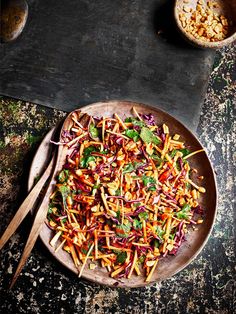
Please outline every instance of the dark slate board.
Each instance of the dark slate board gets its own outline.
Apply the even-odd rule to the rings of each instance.
[[[16,41],[8,44],[2,44],[0,66],[1,73],[0,94],[9,96],[68,111],[85,104],[107,99],[123,99],[136,101],[158,106],[172,114],[188,125],[191,129],[195,129],[198,122],[200,107],[203,101],[209,75],[214,57],[214,52],[194,48],[185,43],[176,31],[172,13],[172,7],[173,1],[114,0],[110,1],[100,0],[30,0],[29,5],[29,17],[23,33]]]

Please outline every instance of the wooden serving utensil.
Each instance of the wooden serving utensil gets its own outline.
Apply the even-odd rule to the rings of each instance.
[[[37,211],[30,233],[18,266],[11,282],[10,289],[13,287],[17,279],[29,256],[32,250],[40,232],[46,217],[48,209],[48,200],[50,196],[51,190],[51,185],[55,183],[55,178],[60,170],[61,170],[66,160],[66,156],[70,153],[70,149],[65,145],[59,145],[58,150],[55,167],[54,167],[49,184],[48,185],[43,199]],[[63,124],[60,133],[59,143],[64,141],[64,132],[70,130],[73,121],[72,120],[73,115],[76,114],[80,116],[80,110],[75,110],[68,115]],[[88,123],[89,117],[86,113],[85,115],[81,115],[81,125]]]
[[[55,159],[55,154],[54,154],[44,173],[43,174],[40,179],[37,183],[33,188],[21,205],[5,231],[0,239],[0,250],[1,250],[13,234],[14,234],[18,227],[24,219],[29,212],[33,207],[39,194],[48,178],[49,178]]]

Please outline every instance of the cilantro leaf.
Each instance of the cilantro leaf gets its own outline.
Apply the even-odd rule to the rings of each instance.
[[[54,212],[52,210],[55,206],[56,208],[56,206],[53,202],[49,204],[48,207],[48,213],[50,214]]]
[[[133,225],[134,229],[142,229],[142,221],[141,223],[138,219],[134,219],[133,221]]]
[[[153,143],[157,145],[161,143],[161,142],[153,133],[148,127],[142,127],[141,131],[140,136],[143,141],[143,142],[148,143]]]
[[[145,176],[142,176],[142,179],[144,186],[147,186],[151,184],[156,184],[156,180],[152,177],[148,176],[143,175]]]
[[[190,154],[190,150],[189,150],[186,148],[182,149],[179,149],[180,152],[182,152],[183,156],[184,157]]]
[[[143,162],[134,162],[134,166],[136,170],[137,169],[140,167],[144,166],[146,164]]]
[[[116,228],[116,232],[117,236],[123,238],[127,238],[129,236],[130,228],[131,230],[131,225],[129,224],[119,224],[121,225],[117,225]]]
[[[157,164],[160,165],[162,161],[162,159],[157,155],[154,154],[150,156],[153,160],[157,161]]]
[[[153,242],[153,244],[155,248],[159,248],[160,244],[160,241],[158,239],[154,239]]]
[[[85,148],[83,152],[83,155],[86,157],[90,156],[92,152],[96,152],[97,150],[98,149],[94,146],[89,146]]]
[[[108,154],[109,151],[108,150],[104,150],[99,152],[102,154]]]
[[[182,208],[181,211],[180,211],[176,213],[176,217],[179,219],[188,219],[188,213],[190,212],[191,208],[189,204],[185,204]]]
[[[132,117],[129,117],[125,119],[125,122],[129,122],[136,126],[137,126],[141,127],[146,126],[145,122],[138,120],[137,119]]]
[[[173,149],[170,154],[171,159],[172,158],[176,155],[177,151],[176,149]]]
[[[163,236],[165,233],[164,229],[163,231],[159,226],[156,226],[155,231],[157,236],[162,240],[163,240]]]
[[[141,214],[140,212],[138,216],[141,221],[143,220],[147,220],[149,215],[148,214],[147,212],[141,212]]]
[[[115,192],[115,193],[116,196],[120,196],[121,194],[121,190],[119,189],[118,188]]]
[[[68,186],[62,185],[60,186],[59,187],[59,191],[61,194],[63,202],[64,208],[68,207],[67,206],[66,200],[70,193],[70,188]]]
[[[67,182],[67,181],[69,177],[69,171],[68,169],[64,169],[59,173],[58,178],[59,182],[62,183]]]
[[[139,168],[140,167],[144,166],[145,164],[146,163],[138,162],[134,162],[134,164],[128,163],[130,164],[125,165],[123,172],[124,173],[122,174],[131,172]]]
[[[117,219],[120,220],[121,213],[119,209],[116,213]]]
[[[154,186],[150,186],[148,189],[148,191],[156,191],[156,187]]]
[[[191,184],[188,182],[185,183],[186,189],[190,189],[191,188]]]
[[[125,166],[123,172],[123,174],[131,172],[135,170],[134,166],[130,163],[126,165]]]
[[[139,134],[136,130],[132,129],[126,129],[125,131],[125,135],[130,138],[134,140],[134,142],[137,142],[139,138]]]
[[[178,151],[182,153],[184,158],[186,156],[189,154],[190,154],[190,150],[186,149],[188,148],[182,148],[184,149],[180,149],[176,150],[178,149],[173,149],[170,155],[171,158],[173,158],[176,154]]]
[[[92,242],[88,242],[90,243],[84,243],[81,249],[81,252],[86,255],[87,255],[88,252],[92,244]],[[90,257],[92,253],[91,251],[90,255]]]
[[[118,253],[116,260],[117,263],[123,264],[125,261],[127,257],[127,252],[123,251],[125,252],[122,252]]]
[[[89,127],[89,131],[91,135],[92,138],[98,138],[99,134],[99,131],[98,130],[92,122]]]
[[[87,168],[89,166],[89,162],[94,161],[96,160],[94,156],[87,156],[89,157],[85,157],[80,160],[80,164],[82,168]]]
[[[80,166],[83,168],[87,168],[89,164],[89,162],[94,161],[96,160],[94,156],[91,156],[92,151],[93,152],[96,152],[98,149],[94,146],[89,146],[85,148],[83,152],[83,156],[85,157],[81,158],[80,162]]]
[[[146,257],[143,255],[139,257],[141,258],[138,259],[138,264],[143,264],[145,260]]]

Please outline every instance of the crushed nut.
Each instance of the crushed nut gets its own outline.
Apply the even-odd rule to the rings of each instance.
[[[155,263],[155,261],[147,261],[146,264],[149,268],[150,267],[154,265]]]
[[[89,266],[90,269],[93,270],[98,266],[96,264],[90,263]]]
[[[218,3],[210,1],[209,0],[205,6],[202,0],[198,0],[196,6],[195,10],[193,10],[188,6],[186,4],[187,2],[184,1],[183,9],[182,7],[183,12],[179,14],[179,18],[183,28],[189,33],[193,36],[198,39],[203,40],[214,42],[222,40],[226,38],[229,32],[229,25],[232,25],[232,21],[229,21],[224,15],[213,12],[213,9],[218,7]],[[193,12],[190,14],[188,13]]]

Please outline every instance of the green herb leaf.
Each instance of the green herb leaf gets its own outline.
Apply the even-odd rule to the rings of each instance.
[[[138,260],[138,264],[143,264],[144,262],[146,257],[143,255],[141,256],[140,256]]]
[[[175,149],[171,151],[173,152],[171,152],[170,157],[173,158],[176,154],[178,151],[182,153],[184,158],[186,156],[191,153],[190,152],[187,148],[182,148],[184,149],[177,149],[179,150]]]
[[[156,187],[154,186],[150,186],[148,189],[148,191],[156,191]]]
[[[176,213],[176,217],[179,219],[188,219],[188,213],[190,212],[191,208],[189,204],[185,204],[182,208],[182,210]]]
[[[89,127],[89,131],[91,135],[92,138],[98,138],[99,134],[99,130],[97,129],[93,123],[91,123]]]
[[[116,232],[117,236],[124,238],[127,238],[129,236],[130,228],[131,228],[130,224],[124,225],[126,224],[119,224],[121,225],[117,225],[116,228]]]
[[[145,164],[146,163],[138,162],[134,162],[134,164],[128,163],[130,164],[125,165],[123,172],[123,174],[125,173],[129,173],[137,169]]]
[[[116,213],[117,219],[120,220],[120,217],[121,213],[119,209]]]
[[[134,219],[133,221],[133,225],[134,229],[142,229],[142,221],[141,223],[138,219]]]
[[[62,183],[67,182],[67,181],[69,177],[69,171],[68,169],[64,169],[59,173],[58,178],[59,182]]]
[[[189,182],[188,183],[187,181],[185,185],[187,189],[190,189],[191,185]]]
[[[64,208],[68,207],[67,206],[66,200],[70,193],[70,188],[68,186],[62,185],[60,186],[59,187],[59,191],[61,194],[63,202]]]
[[[101,186],[99,185],[95,185],[94,184],[93,189],[97,189]]]
[[[184,157],[190,154],[190,150],[189,150],[186,148],[182,149],[179,149],[180,152],[182,152],[183,156]]]
[[[123,172],[123,174],[131,172],[135,170],[134,166],[130,163],[126,165],[125,166]]]
[[[127,257],[127,252],[123,251],[125,252],[120,252],[117,256],[116,261],[117,263],[122,264],[124,263]]]
[[[138,216],[141,221],[143,220],[147,220],[149,215],[148,214],[147,212],[141,212],[141,214],[140,212]]]
[[[145,165],[145,163],[141,162],[134,162],[134,168],[137,169],[140,167]]]
[[[160,244],[161,243],[157,240],[159,239],[154,239],[153,242],[153,244],[155,248],[159,248]]]
[[[138,120],[137,119],[132,117],[129,117],[125,119],[125,122],[128,122],[133,124],[133,125],[141,127],[146,126],[145,122]]]
[[[162,161],[162,159],[160,157],[154,154],[150,156],[153,160],[157,161],[157,163],[155,164],[160,165]]]
[[[51,202],[48,206],[48,213],[51,214],[52,212],[52,208],[53,208],[56,206],[52,203]]]
[[[143,127],[141,130],[140,136],[143,141],[143,142],[148,143],[153,143],[157,145],[161,143],[161,142],[153,133],[148,127]]]
[[[84,243],[81,249],[82,253],[86,255],[87,255],[88,252],[90,248],[93,243],[91,240],[88,242]],[[91,257],[92,253],[92,251],[90,254]]]
[[[159,226],[156,226],[155,231],[157,236],[162,240],[163,240],[163,236],[165,233],[164,229],[163,231]]]
[[[82,168],[87,168],[89,166],[89,162],[94,161],[97,159],[93,156],[89,156],[84,158],[83,157],[80,161],[80,164]]]
[[[137,142],[139,138],[139,134],[136,130],[132,129],[126,129],[125,131],[125,135],[130,138],[134,140],[134,142]]]
[[[172,158],[176,155],[177,151],[176,149],[173,149],[170,154],[171,159]]]
[[[99,152],[102,154],[108,154],[110,152],[108,150],[104,150]]]
[[[120,196],[121,194],[120,188],[119,190],[118,188],[115,192],[116,197],[117,196]]]
[[[83,155],[86,157],[90,156],[92,152],[96,152],[97,150],[98,149],[94,146],[89,146],[85,148],[83,152]]]
[[[156,184],[156,180],[152,177],[148,176],[143,175],[145,176],[142,176],[142,179],[144,186],[147,186],[151,184]]]

